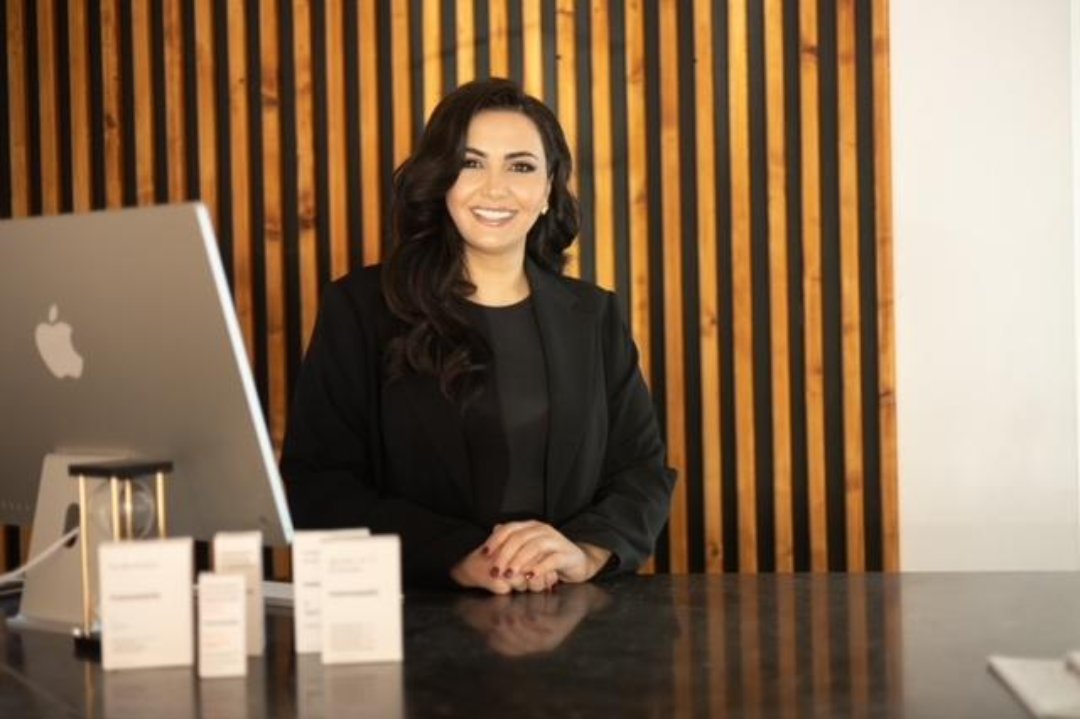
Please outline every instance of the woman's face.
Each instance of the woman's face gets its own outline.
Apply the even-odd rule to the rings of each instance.
[[[474,116],[467,131],[465,157],[461,171],[446,197],[448,211],[465,242],[467,254],[523,254],[527,234],[542,211],[546,211],[550,187],[546,158],[540,133],[533,121],[521,112],[509,110],[486,110]]]

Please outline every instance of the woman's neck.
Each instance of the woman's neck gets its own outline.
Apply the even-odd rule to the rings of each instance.
[[[531,293],[524,267],[524,253],[504,255],[485,255],[466,251],[465,256],[465,265],[468,279],[477,289],[468,299],[477,304],[494,307],[512,305],[526,298]]]

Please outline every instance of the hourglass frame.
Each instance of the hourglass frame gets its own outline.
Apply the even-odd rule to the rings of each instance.
[[[78,482],[79,525],[85,534],[89,528],[90,506],[88,480],[107,480],[109,488],[112,541],[131,540],[135,538],[133,493],[135,480],[153,476],[155,494],[154,511],[158,537],[167,537],[167,516],[165,496],[165,478],[173,471],[173,462],[165,460],[121,459],[115,460],[75,463],[69,465],[68,474]],[[90,559],[90,542],[85,540],[80,543],[82,606],[82,625],[75,630],[76,643],[85,642],[96,644],[99,640],[93,629],[93,601],[91,595]]]

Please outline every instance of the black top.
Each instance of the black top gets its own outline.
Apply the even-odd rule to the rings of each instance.
[[[489,343],[494,357],[483,392],[471,406],[465,420],[467,440],[473,474],[481,486],[499,487],[502,499],[496,517],[497,521],[543,517],[545,509],[544,487],[549,409],[547,375],[542,346],[531,297],[510,306],[494,307],[468,304],[470,319]]]

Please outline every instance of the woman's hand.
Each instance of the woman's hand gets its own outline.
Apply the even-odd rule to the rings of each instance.
[[[575,544],[549,524],[537,521],[523,521],[497,525],[492,534],[480,549],[480,553],[487,558],[492,569],[492,575],[509,582],[524,580],[531,591],[540,591],[534,587],[547,588],[551,576],[565,583],[577,583],[589,580],[604,566],[610,557],[611,551],[585,543]]]
[[[450,576],[460,586],[468,588],[483,588],[495,594],[507,594],[511,592],[542,592],[551,588],[558,582],[558,577],[554,571],[539,573],[535,572],[529,578],[520,573],[505,578],[502,571],[496,569],[488,554],[483,551],[485,544],[472,552],[451,569]]]
[[[450,576],[459,585],[466,588],[479,588],[486,589],[495,594],[507,594],[515,590],[515,586],[510,582],[501,578],[500,574],[492,571],[492,565],[488,557],[483,554],[481,546],[469,554],[450,570]]]

